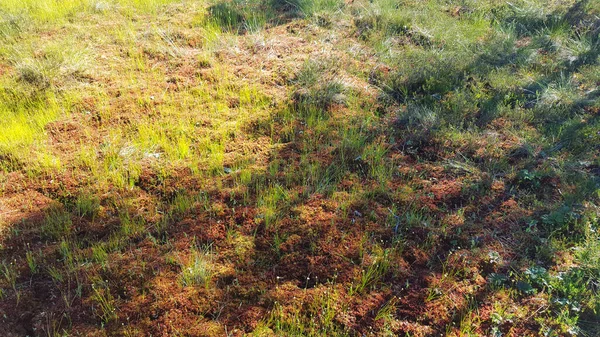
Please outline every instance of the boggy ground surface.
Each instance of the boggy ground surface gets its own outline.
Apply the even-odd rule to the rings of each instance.
[[[501,1],[321,0],[204,2],[199,0],[2,0],[0,10],[0,336],[598,336],[600,332],[600,243],[599,239],[600,129],[600,7],[596,1]]]

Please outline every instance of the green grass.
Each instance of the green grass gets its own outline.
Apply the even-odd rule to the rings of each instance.
[[[181,285],[191,287],[197,286],[204,287],[208,289],[211,285],[213,276],[215,275],[214,267],[211,262],[212,255],[209,249],[198,249],[194,247],[190,250],[190,255],[187,262],[181,264],[182,271],[179,278]]]
[[[2,274],[3,283],[9,286],[8,287],[12,288],[16,301],[17,306],[20,299],[20,291],[18,288],[17,284],[18,272],[14,263],[2,261],[2,268],[0,271]]]
[[[94,301],[95,307],[93,308],[97,315],[105,324],[117,318],[116,308],[114,304],[114,299],[110,291],[110,287],[100,280],[97,284],[93,284],[92,287],[93,292],[92,299]]]
[[[50,208],[46,214],[44,223],[41,228],[41,233],[49,239],[54,240],[58,240],[64,237],[68,237],[72,232],[73,228],[71,217],[69,213],[60,208]]]
[[[284,334],[290,336],[346,336],[350,333],[346,331],[335,322],[335,317],[341,308],[337,307],[337,301],[339,297],[339,293],[335,290],[327,289],[311,302],[305,303],[306,310],[302,311],[295,308],[285,308],[277,305],[273,312],[268,324],[273,327],[271,331],[277,334]],[[257,335],[261,335],[259,331]]]
[[[127,12],[134,10],[153,11],[160,7],[173,1],[171,0],[112,0],[106,1],[84,0],[68,0],[64,1],[46,0],[37,1],[33,0],[26,0],[22,1],[14,0],[8,0],[3,2],[0,9],[4,12],[10,15],[23,15],[39,22],[54,22],[68,20],[73,20],[82,13],[105,13],[114,10],[123,10]]]

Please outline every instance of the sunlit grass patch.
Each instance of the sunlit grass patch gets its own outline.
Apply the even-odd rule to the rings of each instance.
[[[202,248],[192,247],[192,248],[186,262],[181,262],[182,271],[179,278],[180,283],[184,286],[192,286],[190,287],[199,286],[207,289],[211,286],[212,280],[215,274],[215,268],[212,261],[213,260],[213,256],[209,248]]]
[[[16,38],[24,31],[27,26],[27,23],[21,15],[0,12],[0,40],[6,43],[14,43]],[[0,48],[3,52],[6,50],[6,46],[2,46]]]
[[[109,282],[105,281],[100,278],[98,278],[92,282],[92,289],[93,293],[91,297],[93,305],[93,310],[96,316],[101,319],[102,323],[108,323],[113,320],[117,319],[118,315],[116,304],[116,300],[112,294],[111,291]]]
[[[47,149],[45,142],[45,126],[59,117],[64,111],[56,95],[50,92],[44,93],[30,92],[21,86],[10,81],[3,81],[8,85],[0,93],[0,116],[5,122],[0,127],[0,156],[5,158],[2,162],[2,169],[11,170],[23,168],[30,169],[42,169],[61,165]]]
[[[40,1],[30,0],[8,0],[3,2],[0,5],[0,9],[9,13],[16,14],[23,14],[40,21],[52,21],[71,16],[82,10],[89,2],[86,0],[70,0],[62,1],[44,0]]]
[[[31,19],[41,23],[48,23],[59,22],[67,20],[75,20],[76,17],[80,17],[84,14],[103,13],[112,10],[119,10],[130,14],[135,11],[150,12],[154,11],[159,7],[176,1],[174,0],[66,0],[62,1],[48,0],[5,0],[0,5],[0,12],[5,12],[14,15],[23,15]]]
[[[274,186],[266,187],[261,192],[260,190],[258,205],[262,210],[261,218],[263,219],[264,223],[267,228],[272,228],[277,222],[280,217],[279,213],[280,209],[290,197],[288,193],[283,187],[279,185]]]
[[[75,79],[84,75],[90,68],[90,57],[88,52],[82,48],[74,48],[75,42],[71,41],[59,44],[49,45],[41,50],[25,50],[15,49],[9,56],[17,72],[18,79],[40,89],[45,89],[51,86],[63,86],[70,79]]]
[[[334,285],[327,285],[310,292],[315,295],[296,300],[301,303],[292,303],[292,305],[282,305],[277,303],[271,314],[270,318],[266,320],[264,328],[269,327],[273,333],[294,336],[348,336],[349,332],[343,325],[336,321],[336,317],[344,313],[347,309],[340,305],[340,300],[343,295]],[[256,335],[260,336],[260,329],[257,328]]]

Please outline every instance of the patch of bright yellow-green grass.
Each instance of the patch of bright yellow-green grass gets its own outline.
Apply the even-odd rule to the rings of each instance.
[[[39,22],[54,22],[72,18],[81,13],[98,13],[105,12],[117,9],[130,13],[135,10],[140,11],[151,12],[161,6],[175,1],[173,0],[70,0],[3,0],[0,4],[0,13],[7,13],[11,15],[22,15]]]
[[[0,50],[0,54],[13,69],[4,79],[32,92],[31,100],[22,93],[3,93],[14,97],[4,99],[0,114],[11,122],[1,125],[0,148],[2,154],[11,160],[2,169],[9,170],[25,166],[57,167],[61,159],[90,173],[99,180],[123,187],[132,185],[138,177],[142,166],[149,164],[156,169],[177,166],[188,166],[194,171],[222,172],[225,159],[226,145],[244,137],[243,129],[253,120],[267,114],[268,101],[258,88],[236,80],[229,70],[214,63],[210,51],[235,41],[225,40],[220,29],[204,19],[204,12],[200,9],[190,24],[199,25],[195,33],[202,34],[203,48],[190,48],[177,39],[179,32],[167,27],[153,26],[150,31],[142,30],[127,14],[154,9],[173,0],[63,1],[9,1],[0,3],[0,14],[18,15],[23,29],[17,30],[19,38],[28,41],[10,40]],[[97,131],[85,123],[80,126],[84,134],[101,133],[100,144],[87,138],[66,159],[53,156],[48,148],[48,135],[45,128],[48,123],[68,118],[72,103],[85,97],[94,97],[95,112],[83,111],[88,114],[93,113],[102,123]],[[119,23],[118,27],[104,35],[105,27],[95,23],[97,15],[88,15],[65,34],[47,40],[40,34],[20,34],[36,27],[53,32],[59,21],[82,12],[101,14],[109,10],[117,10],[112,19]],[[210,67],[210,79],[191,78],[191,84],[173,91],[165,90],[165,79],[170,78],[169,69],[183,62],[200,63]],[[115,107],[111,90],[125,93],[126,108]],[[113,125],[124,111],[134,123]],[[110,88],[96,83],[108,81],[118,86]],[[77,41],[89,34],[88,46]],[[168,21],[169,15],[156,14]],[[189,7],[199,8],[198,1]],[[90,84],[86,76],[94,80]]]
[[[2,89],[0,93],[0,117],[4,121],[0,126],[0,155],[6,159],[2,161],[1,170],[12,170],[22,168],[28,170],[41,170],[60,167],[61,161],[48,148],[46,127],[49,123],[68,116],[75,102],[80,100],[79,94],[73,89],[79,85],[79,77],[84,76],[90,65],[89,52],[84,48],[75,48],[76,42],[70,36],[54,41],[43,41],[39,38],[22,36],[25,41],[7,40],[0,50],[0,62],[8,64],[12,70],[5,73],[0,79]]]
[[[31,93],[23,98],[24,93],[10,89],[11,85],[5,81],[6,85],[4,90],[0,91],[0,118],[3,122],[0,126],[0,157],[3,157],[1,168],[10,170],[23,167],[31,169],[36,168],[58,167],[61,163],[48,152],[45,143],[46,137],[44,127],[50,122],[54,120],[63,112],[63,108],[60,104],[56,95],[50,92],[39,94]]]

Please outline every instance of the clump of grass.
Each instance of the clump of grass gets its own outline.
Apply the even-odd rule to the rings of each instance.
[[[80,0],[70,0],[58,3],[53,1],[45,0],[36,1],[32,0],[25,0],[21,1],[17,0],[6,0],[0,6],[0,10],[14,14],[25,14],[34,20],[43,22],[56,21],[75,14],[77,11],[83,9],[85,2]]]
[[[368,165],[369,171],[370,176],[376,180],[381,186],[385,186],[386,183],[392,178],[392,174],[393,170],[391,163],[389,163],[386,157],[388,150],[384,144],[378,143],[373,143],[365,147],[363,153],[361,157]]]
[[[327,111],[334,106],[346,106],[348,103],[348,91],[344,84],[336,78],[335,74],[325,73],[337,64],[333,61],[325,61],[309,61],[305,63],[295,79],[298,88],[292,95],[293,106],[301,115],[304,119],[313,119],[317,122],[321,119],[326,119],[328,115]]]
[[[316,14],[321,13],[329,13],[338,11],[344,6],[344,2],[337,0],[268,0],[268,4],[275,12],[282,13],[290,17],[311,17]]]
[[[35,254],[31,251],[29,249],[26,253],[26,258],[27,264],[32,275],[37,273],[39,269],[39,266],[37,262]]]
[[[430,143],[436,132],[440,130],[443,122],[438,107],[431,107],[424,104],[420,104],[410,103],[403,112],[400,113],[396,121],[396,125],[402,133],[404,141],[404,145],[407,150],[412,153],[417,153],[417,150]]]
[[[410,54],[401,64],[402,68],[397,72],[391,75],[383,88],[393,97],[397,100],[402,102],[407,100],[425,96],[435,99],[450,91],[459,84],[464,74],[465,68],[470,58],[468,56],[447,51],[442,52],[434,50],[433,51],[421,50]]]
[[[100,210],[100,201],[95,195],[87,193],[79,195],[75,201],[74,208],[76,214],[80,217],[85,217],[93,220],[98,214]]]
[[[54,206],[56,207],[52,207],[47,211],[44,222],[41,228],[41,232],[44,237],[48,239],[54,240],[58,240],[69,236],[72,232],[72,222],[70,214],[61,207]]]
[[[210,286],[215,273],[213,263],[212,264],[213,257],[208,247],[201,249],[193,246],[186,262],[180,263],[182,271],[179,277],[180,283],[184,286],[201,286],[208,289]]]
[[[196,201],[194,197],[183,192],[175,195],[175,196],[171,204],[171,212],[176,215],[180,216],[185,214],[192,209]]]
[[[97,173],[98,167],[98,160],[97,149],[93,146],[87,146],[82,144],[79,149],[77,156],[77,160],[80,167],[90,171],[93,174]]]
[[[20,298],[21,293],[17,286],[17,280],[19,275],[18,273],[17,266],[11,262],[7,262],[3,260],[1,265],[0,272],[5,282],[13,289],[16,299],[17,305],[19,304]]]
[[[74,41],[67,43],[57,43],[44,46],[42,50],[35,52],[31,50],[24,49],[16,49],[12,52],[11,59],[14,65],[20,80],[38,89],[46,89],[52,87],[62,87],[66,85],[69,79],[74,79],[84,76],[90,65],[90,58],[86,49],[82,48],[74,48],[76,43]]]
[[[120,230],[123,235],[128,238],[140,237],[144,233],[146,229],[145,225],[146,223],[145,219],[141,216],[131,215],[128,211],[124,211],[120,213],[119,217],[121,224]]]
[[[22,169],[39,171],[45,167],[54,166],[51,159],[54,157],[48,153],[45,141],[45,126],[56,119],[62,113],[57,96],[52,92],[40,93],[31,93],[28,89],[17,83],[5,80],[1,82],[5,87],[0,91],[0,117],[5,121],[0,127],[0,155],[3,159],[0,163],[0,169],[10,171]]]
[[[26,26],[26,22],[21,15],[13,14],[8,14],[0,12],[0,40],[4,41],[13,42],[15,38],[21,34]]]
[[[216,3],[218,4],[210,6],[208,10],[211,20],[225,31],[241,33],[248,31],[252,32],[256,32],[266,25],[268,13],[264,11],[267,10],[257,1],[246,1],[233,0]]]
[[[107,262],[108,254],[106,250],[106,245],[101,243],[93,246],[92,247],[92,257],[91,257],[94,262],[98,263],[103,267],[105,267]]]
[[[122,138],[122,134],[115,132],[115,134],[111,135],[111,139],[101,145],[101,156],[103,172],[100,178],[107,182],[111,183],[120,188],[132,187],[138,181],[141,169],[141,162],[135,158],[138,153],[136,146],[127,146]]]
[[[209,8],[209,13],[215,22],[224,29],[231,30],[237,30],[241,28],[241,26],[245,20],[244,14],[237,4],[233,2],[222,2],[214,5]]]
[[[235,177],[236,186],[240,189],[243,196],[244,203],[249,203],[251,199],[250,188],[251,183],[253,179],[252,170],[248,169],[242,169]]]
[[[101,280],[96,280],[92,285],[92,291],[93,293],[91,297],[92,300],[95,305],[93,309],[97,317],[101,319],[102,323],[105,324],[110,322],[118,318],[118,315],[116,306],[116,302],[113,296],[110,291],[110,286],[109,288],[108,282]]]
[[[402,15],[400,11],[397,11],[397,3],[388,1],[379,1],[366,8],[359,12],[356,12],[353,22],[356,29],[357,36],[364,40],[372,40],[383,39],[390,36],[396,37],[401,36],[408,36],[411,25],[411,19]]]
[[[541,90],[538,100],[538,107],[559,108],[562,106],[571,106],[579,97],[579,96],[574,84],[571,79],[562,78],[560,81],[550,83]]]
[[[262,210],[262,218],[264,219],[264,223],[267,228],[272,227],[277,221],[280,218],[279,211],[282,204],[289,200],[290,197],[287,191],[281,185],[276,185],[269,188],[267,188],[259,194],[259,199],[257,203]]]
[[[321,110],[325,111],[334,105],[344,105],[348,102],[346,96],[344,95],[345,89],[343,84],[337,81],[329,81],[309,90],[300,90],[295,92],[294,99],[297,108],[301,111]]]
[[[318,290],[315,296],[311,296],[309,300],[303,301],[292,306],[284,306],[277,303],[275,307],[271,313],[271,317],[266,321],[266,325],[272,327],[272,329],[277,335],[296,336],[348,336],[350,333],[347,328],[335,319],[345,312],[345,308],[339,305],[341,297],[340,292],[332,285]]]
[[[152,13],[162,6],[175,1],[176,0],[113,0],[109,1],[89,0],[67,0],[63,1],[45,0],[7,0],[0,3],[0,12],[4,12],[12,14],[21,14],[25,15],[31,20],[37,23],[57,23],[74,20],[83,13],[87,14],[96,13],[101,14],[111,9],[114,9],[129,15],[136,12]]]
[[[336,158],[341,167],[342,168],[346,168],[352,171],[361,173],[362,174],[367,174],[368,168],[363,156],[365,154],[369,139],[368,138],[368,134],[361,128],[349,128],[342,131],[341,136],[342,138],[335,151]]]
[[[388,250],[384,250],[380,249],[375,249],[375,256],[371,264],[362,270],[359,280],[355,284],[350,287],[349,292],[350,295],[361,294],[369,289],[370,287],[375,286],[388,271],[390,264],[389,258],[392,252]]]
[[[441,126],[440,112],[426,105],[414,104],[410,104],[402,114],[398,118],[397,123],[411,132],[427,132],[433,130]]]
[[[576,256],[579,262],[580,266],[594,283],[600,283],[600,235],[597,233],[598,229],[598,218],[593,214],[583,220],[585,228],[585,239],[582,246],[576,248]]]

